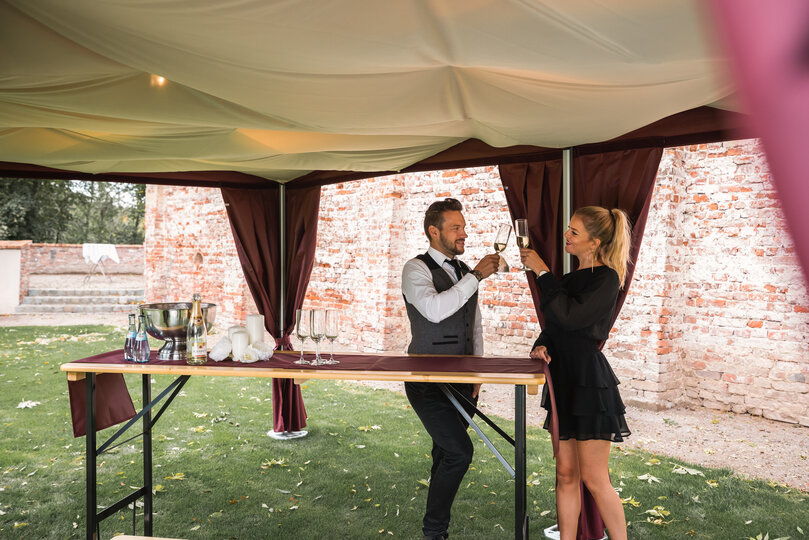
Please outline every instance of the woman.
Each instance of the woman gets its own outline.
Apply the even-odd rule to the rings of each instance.
[[[578,268],[557,282],[546,264],[534,250],[521,249],[521,260],[536,274],[541,297],[541,310],[545,317],[545,325],[529,356],[548,362],[556,397],[560,444],[556,462],[557,487],[556,492],[559,530],[562,540],[576,538],[581,503],[580,482],[584,483],[594,498],[612,540],[627,539],[626,524],[622,504],[610,481],[608,463],[611,442],[620,442],[630,434],[624,416],[625,409],[617,388],[619,382],[597,345],[608,338],[619,292],[625,281],[631,234],[628,217],[622,210],[590,206],[578,209],[574,214],[565,233],[565,251],[578,258]],[[546,392],[543,396],[543,408],[551,409]]]

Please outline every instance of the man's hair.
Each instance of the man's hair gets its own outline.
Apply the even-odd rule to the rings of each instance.
[[[424,223],[424,232],[428,239],[430,239],[429,228],[430,226],[434,226],[441,230],[445,220],[444,213],[448,211],[462,211],[463,209],[462,205],[457,199],[451,198],[446,198],[443,200],[435,202],[430,205],[425,214]]]

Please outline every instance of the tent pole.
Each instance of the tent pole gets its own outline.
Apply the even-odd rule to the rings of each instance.
[[[566,148],[563,150],[562,163],[562,212],[563,230],[566,230],[572,214],[572,148]],[[564,250],[564,240],[561,244],[563,267],[563,273],[566,274],[571,271],[571,255]]]
[[[286,294],[285,269],[285,184],[279,184],[279,217],[280,221],[279,232],[280,269],[279,273],[280,277],[280,294],[279,319],[281,338],[285,330],[285,298]]]

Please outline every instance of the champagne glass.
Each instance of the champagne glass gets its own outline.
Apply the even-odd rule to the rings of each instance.
[[[528,219],[516,219],[515,222],[515,234],[517,242],[518,247],[523,248],[528,248],[530,245],[528,229]],[[523,264],[522,270],[525,271],[530,270]]]
[[[325,314],[323,310],[311,310],[310,338],[316,343],[316,356],[312,364],[317,366],[324,365],[320,354],[320,342],[323,338],[325,334]]]
[[[304,354],[303,352],[306,339],[309,338],[309,318],[307,310],[301,309],[296,309],[296,322],[295,331],[296,335],[301,342],[301,351],[300,358],[293,363],[298,364],[307,365],[311,363],[304,359]]]
[[[339,364],[339,361],[335,360],[333,354],[333,346],[334,340],[338,337],[339,329],[339,313],[334,310],[327,310],[325,316],[325,336],[330,342],[330,358],[322,363],[327,364]]]
[[[504,251],[506,247],[513,227],[509,224],[501,224],[498,229],[493,245],[495,250],[498,254]]]

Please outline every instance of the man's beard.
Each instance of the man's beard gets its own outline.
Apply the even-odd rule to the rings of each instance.
[[[439,239],[442,246],[446,251],[454,256],[460,255],[464,253],[464,246],[458,247],[456,243],[453,243],[447,240],[443,234],[444,233],[440,233]]]

